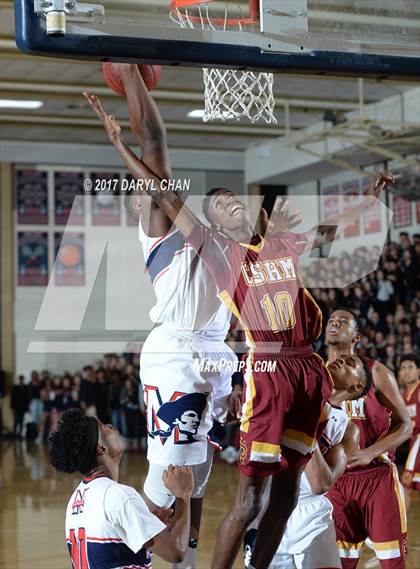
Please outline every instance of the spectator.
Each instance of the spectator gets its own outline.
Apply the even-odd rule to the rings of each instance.
[[[43,411],[43,404],[40,397],[42,386],[40,381],[38,371],[31,371],[31,379],[30,383],[28,387],[28,391],[29,411],[31,415],[32,421],[36,425],[36,429],[39,430],[42,415]]]
[[[125,379],[124,386],[122,392],[121,400],[126,419],[127,429],[127,437],[130,445],[133,446],[139,441],[140,433],[140,416],[139,407],[138,392],[136,387],[131,379]]]
[[[64,412],[68,410],[77,407],[75,403],[72,396],[72,382],[70,377],[65,376],[62,381],[60,385],[60,389],[56,393],[55,397],[52,404],[51,426],[50,430],[54,431],[57,430],[59,420]]]
[[[23,375],[19,375],[16,383],[12,389],[10,405],[14,415],[14,437],[18,439],[22,439],[23,424],[24,416],[28,409],[28,396],[27,387],[24,383],[25,379]]]
[[[105,368],[102,367],[96,370],[95,397],[95,401],[97,416],[102,423],[106,424],[110,423],[111,419],[109,409],[109,387],[108,383],[107,374]]]
[[[125,411],[122,406],[122,395],[123,387],[120,374],[117,369],[111,373],[111,383],[109,391],[109,405],[111,412],[111,421],[113,426],[118,429],[123,436],[127,439],[127,427]]]
[[[80,389],[80,405],[85,414],[89,416],[96,416],[95,397],[95,389],[96,377],[94,369],[92,366],[88,365],[83,368],[83,374]]]
[[[52,422],[52,418],[53,404],[55,397],[55,393],[52,387],[52,381],[48,375],[46,380],[43,388],[41,389],[40,396],[43,406],[43,412],[41,418],[38,435],[36,442],[40,443],[44,442],[48,433],[51,428]]]
[[[376,305],[379,314],[382,319],[384,319],[391,308],[391,300],[393,296],[394,292],[394,288],[392,284],[386,277],[384,271],[380,270],[377,273],[377,280]]]

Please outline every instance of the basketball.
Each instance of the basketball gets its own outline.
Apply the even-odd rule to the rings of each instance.
[[[68,267],[72,267],[76,265],[80,262],[81,258],[80,249],[75,245],[71,244],[67,244],[61,247],[59,255],[59,259],[63,266]]]
[[[116,63],[110,62],[106,62],[102,64],[102,71],[105,82],[114,92],[121,96],[125,97],[125,91],[118,66]],[[159,82],[161,76],[162,66],[145,64],[139,64],[138,68],[142,76],[146,86],[149,91],[153,90]]]

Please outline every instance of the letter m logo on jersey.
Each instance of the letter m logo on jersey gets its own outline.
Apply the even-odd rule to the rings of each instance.
[[[173,437],[173,444],[189,444],[200,440],[195,437],[198,431],[203,413],[207,405],[207,393],[187,393],[175,391],[168,401],[164,402],[157,386],[144,386],[147,411],[147,423],[148,433],[151,438],[159,437],[163,446],[169,438]]]
[[[89,488],[87,488],[82,491],[78,488],[74,499],[74,500],[71,507],[72,507],[72,515],[77,515],[83,512],[83,509],[85,505],[85,495]]]

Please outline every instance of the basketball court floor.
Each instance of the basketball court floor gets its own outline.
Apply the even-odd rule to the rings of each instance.
[[[28,385],[32,370],[47,370],[52,377],[75,376],[87,365],[102,366],[106,354],[127,354],[127,370],[153,327],[149,313],[156,299],[139,250],[137,225],[128,216],[119,187],[131,178],[81,92],[87,91],[100,96],[107,113],[116,117],[129,144],[135,145],[125,99],[116,93],[115,78],[103,76],[103,62],[126,62],[162,66],[162,74],[146,80],[165,122],[173,176],[187,185],[187,204],[199,213],[204,193],[212,187],[228,187],[245,198],[255,222],[262,204],[270,213],[277,195],[289,200],[291,211],[302,210],[303,220],[295,231],[305,230],[361,202],[376,171],[388,170],[396,174],[396,185],[371,214],[361,216],[333,246],[310,252],[302,263],[304,275],[326,314],[340,300],[359,312],[361,296],[369,305],[362,317],[368,329],[361,345],[365,355],[379,359],[398,373],[399,357],[414,351],[419,357],[420,295],[417,282],[405,295],[396,279],[387,313],[375,304],[379,258],[383,252],[408,265],[419,256],[414,237],[420,233],[420,0],[104,0],[97,4],[83,2],[0,0],[2,19],[0,27],[0,158],[1,164],[0,223],[0,407],[3,411],[3,438],[0,431],[0,569],[66,569],[71,566],[63,535],[66,503],[78,482],[78,476],[57,474],[48,462],[46,445],[12,439],[11,391],[21,374]],[[218,529],[235,496],[238,468],[216,459],[205,497],[196,569],[209,569]],[[148,467],[145,452],[127,450],[120,467],[120,482],[142,490]],[[408,519],[408,569],[420,569],[420,498],[414,491]],[[358,568],[367,569],[380,566],[365,546]],[[154,556],[153,569],[169,569],[170,565]],[[409,259],[403,242],[405,232],[411,242]],[[239,553],[233,569],[245,566]],[[316,347],[325,356],[323,339]]]
[[[48,463],[45,448],[35,444],[17,443],[3,441],[1,445],[1,454],[2,458],[0,496],[2,506],[0,513],[0,543],[2,554],[0,561],[0,569],[67,569],[69,565],[68,553],[65,548],[63,523],[66,504],[69,497],[79,481],[77,477],[57,475]],[[237,477],[236,467],[219,462],[215,465],[210,480],[205,500],[197,569],[208,569],[220,521],[227,512],[229,505],[233,499]],[[420,565],[420,500],[415,495],[408,521],[408,558],[407,569],[417,569]],[[122,483],[141,488],[147,472],[147,463],[144,454],[128,453],[122,461],[120,479]],[[167,569],[171,566],[154,556],[153,569]],[[359,565],[362,569],[372,556],[364,552]],[[243,569],[242,559],[239,555],[233,569]]]

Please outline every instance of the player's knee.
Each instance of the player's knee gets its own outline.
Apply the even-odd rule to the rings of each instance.
[[[261,503],[259,498],[255,495],[247,495],[242,500],[237,502],[234,508],[231,512],[231,516],[235,522],[240,523],[245,526],[246,526],[250,523],[256,518],[260,511],[261,507]]]

